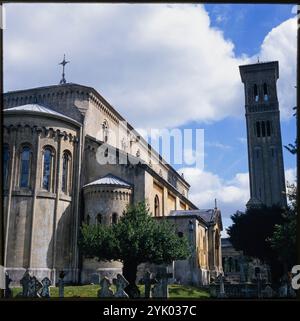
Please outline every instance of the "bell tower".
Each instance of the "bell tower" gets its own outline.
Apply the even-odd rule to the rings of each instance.
[[[279,70],[278,61],[268,62],[245,65],[239,67],[241,78],[244,84],[245,94],[245,101],[247,132],[249,172],[250,180],[250,199],[246,207],[258,206],[262,204],[269,206],[277,204],[283,206],[287,205],[285,190],[285,181],[280,124],[280,115],[276,83],[279,76]]]

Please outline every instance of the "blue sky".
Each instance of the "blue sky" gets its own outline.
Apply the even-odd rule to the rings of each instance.
[[[277,26],[284,21],[290,18],[293,5],[289,4],[285,5],[273,4],[221,4],[206,4],[205,7],[210,14],[212,26],[222,29],[226,38],[231,39],[235,45],[235,53],[239,55],[243,54],[254,55],[258,52],[262,42],[271,29]]]
[[[258,55],[262,61],[278,60],[280,71],[278,85],[283,145],[294,142],[296,131],[292,108],[295,104],[296,64],[296,20],[291,5],[223,4],[194,5],[188,4],[180,5],[150,4],[146,5],[126,4],[5,4],[6,28],[4,32],[4,90],[14,90],[55,84],[59,83],[61,70],[58,65],[65,52],[71,63],[66,66],[67,81],[95,87],[135,128],[179,128],[204,129],[205,143],[205,155],[204,170],[192,166],[174,165],[177,170],[184,173],[185,177],[191,184],[190,197],[200,208],[212,207],[216,197],[223,214],[223,222],[226,227],[230,224],[229,216],[237,210],[242,210],[249,197],[248,169],[243,89],[238,69],[238,65],[256,62]],[[296,158],[284,150],[286,177],[290,181],[294,180]]]

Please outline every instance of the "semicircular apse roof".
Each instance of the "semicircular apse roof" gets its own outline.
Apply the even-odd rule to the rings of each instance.
[[[3,112],[16,112],[20,113],[24,112],[37,113],[51,115],[62,118],[78,123],[77,121],[71,118],[53,110],[39,104],[27,104],[23,105],[10,108],[4,109]]]
[[[107,175],[99,179],[85,185],[84,187],[98,185],[109,185],[123,187],[130,188],[132,187],[129,183],[114,175],[110,174]]]

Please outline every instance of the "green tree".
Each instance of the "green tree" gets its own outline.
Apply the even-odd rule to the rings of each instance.
[[[255,257],[270,265],[272,273],[273,281],[277,280],[282,274],[282,264],[279,262],[277,253],[271,246],[269,239],[273,234],[276,224],[282,224],[284,221],[284,217],[285,209],[278,206],[267,207],[266,205],[259,208],[253,208],[247,209],[245,213],[238,212],[231,216],[233,223],[227,230],[231,242],[236,250],[242,250],[246,256]]]
[[[123,275],[128,280],[129,285],[126,290],[131,297],[139,296],[139,291],[135,283],[136,279],[138,265],[142,263],[169,264],[174,260],[185,259],[189,256],[189,247],[187,238],[178,236],[174,226],[165,219],[156,220],[151,215],[148,206],[143,202],[128,207],[124,214],[120,219],[118,223],[111,226],[97,225],[83,225],[79,242],[83,255],[87,257],[96,257],[100,260],[108,261],[115,260],[120,260],[123,264]]]
[[[270,243],[272,248],[277,254],[279,259],[283,264],[285,268],[285,272],[291,269],[292,266],[296,264],[296,243],[297,221],[297,213],[296,196],[297,190],[295,184],[293,184],[288,186],[288,191],[287,195],[290,202],[289,207],[288,207],[284,216],[284,223],[275,225],[273,234],[270,239]]]

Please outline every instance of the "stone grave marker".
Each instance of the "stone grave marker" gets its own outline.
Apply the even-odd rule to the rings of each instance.
[[[225,292],[224,281],[224,277],[221,273],[217,278],[219,282],[219,292],[217,297],[219,298],[223,298],[227,297],[226,293]]]
[[[157,290],[159,289],[159,285],[161,282],[162,290],[162,296],[163,298],[167,298],[169,297],[168,288],[168,279],[173,277],[173,274],[167,272],[167,267],[163,266],[165,267],[160,267],[158,268],[158,272],[156,276],[156,280],[162,280],[156,284],[157,286]]]
[[[141,279],[139,283],[142,284],[144,284],[145,288],[145,293],[144,297],[146,298],[150,298],[151,296],[151,286],[157,283],[157,280],[153,278],[152,277],[152,273],[150,271],[146,271],[142,279]]]
[[[31,281],[31,276],[28,270],[26,270],[21,280],[20,279],[20,283],[22,287],[22,291],[21,296],[26,297],[28,296],[29,285],[30,279]]]
[[[28,284],[28,297],[31,297],[36,298],[40,296],[38,292],[42,287],[42,285],[35,276],[32,276]]]
[[[58,280],[59,288],[59,298],[63,298],[64,296],[64,278],[66,274],[63,270],[61,272],[60,270],[59,277],[59,282]]]
[[[112,298],[114,296],[113,292],[110,288],[110,287],[112,284],[110,280],[106,277],[103,277],[101,281],[100,280],[100,284],[101,288],[98,291],[97,296],[103,298]]]
[[[4,297],[7,298],[11,298],[12,296],[12,292],[10,288],[10,284],[12,280],[9,276],[8,272],[5,272],[5,290]]]
[[[270,285],[266,285],[266,286],[262,292],[262,297],[265,298],[272,298],[274,296],[274,292],[271,286]]]
[[[114,296],[120,298],[127,298],[129,297],[127,293],[126,293],[124,289],[129,285],[129,282],[125,279],[123,275],[119,274],[117,274],[117,278],[113,279],[113,283],[116,285],[116,291]]]
[[[45,277],[42,281],[41,280],[42,288],[40,292],[40,296],[44,298],[50,298],[50,288],[49,288],[52,283],[50,279],[47,277]]]
[[[162,279],[158,279],[156,284],[153,286],[152,291],[152,297],[155,298],[166,298],[165,295],[165,291],[163,281]]]
[[[100,277],[98,273],[93,273],[91,276],[91,284],[98,284],[96,285],[100,284]]]

